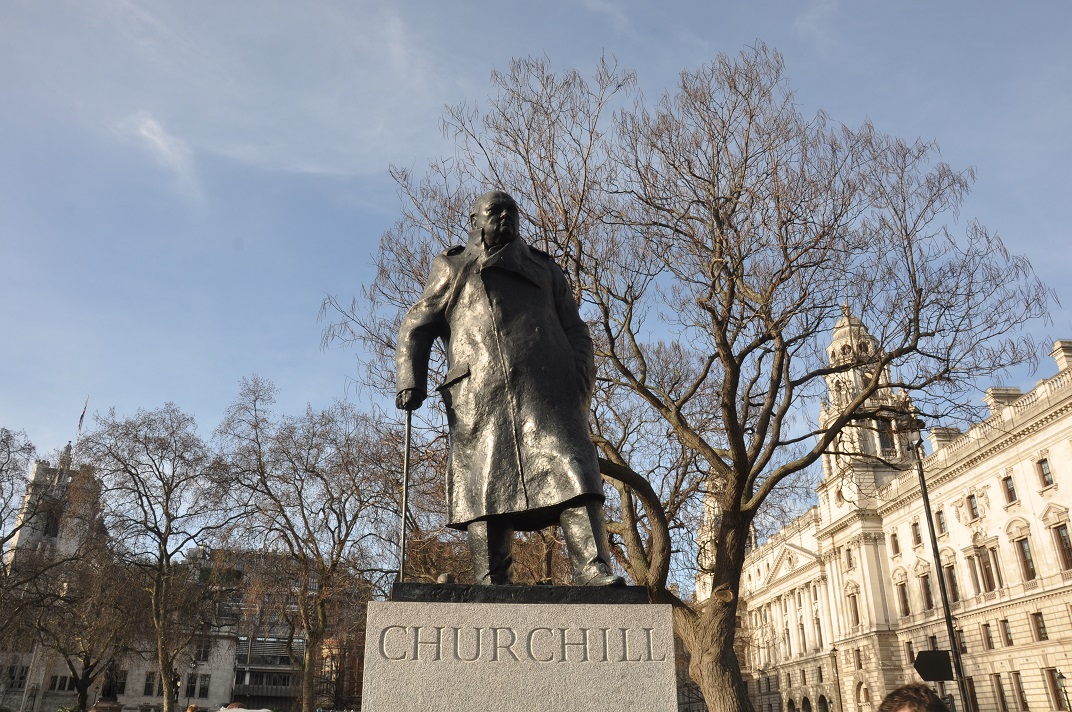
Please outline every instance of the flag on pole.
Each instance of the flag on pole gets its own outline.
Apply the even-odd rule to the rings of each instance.
[[[78,422],[78,432],[79,438],[81,432],[86,411],[88,406],[88,402],[89,396],[87,396],[83,409]]]

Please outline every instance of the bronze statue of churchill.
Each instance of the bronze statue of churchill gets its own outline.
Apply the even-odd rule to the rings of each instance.
[[[596,452],[589,438],[588,412],[594,381],[593,343],[562,271],[547,254],[528,246],[520,237],[517,203],[505,192],[493,191],[480,197],[473,208],[468,244],[448,249],[434,259],[422,297],[407,313],[401,325],[397,350],[397,407],[408,410],[417,409],[426,397],[429,353],[436,337],[445,341],[449,371],[438,388],[445,405],[451,438],[451,455],[447,486],[449,526],[467,531],[477,583],[510,584],[512,532],[561,524],[576,583],[586,585],[617,585],[623,581],[610,570],[602,508],[603,496]]]

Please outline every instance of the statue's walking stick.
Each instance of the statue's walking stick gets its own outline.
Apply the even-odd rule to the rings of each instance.
[[[412,410],[407,409],[404,436],[403,476],[402,481],[402,501],[400,545],[398,583],[404,582],[404,571],[406,552],[408,504],[408,486],[411,444],[411,432]]]

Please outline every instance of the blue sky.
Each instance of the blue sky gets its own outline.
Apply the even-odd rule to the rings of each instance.
[[[586,0],[505,3],[327,0],[314,2],[165,0],[140,2],[11,0],[0,6],[0,426],[25,430],[43,453],[72,440],[85,396],[91,413],[113,407],[123,414],[173,401],[196,416],[204,434],[212,431],[243,377],[256,373],[278,384],[281,412],[357,396],[346,386],[355,369],[353,352],[320,349],[319,303],[327,292],[348,298],[370,279],[371,250],[397,213],[398,200],[386,170],[391,163],[420,169],[429,158],[449,152],[437,126],[443,105],[487,96],[489,74],[516,56],[546,55],[557,69],[574,67],[587,74],[604,51],[636,71],[649,99],[671,86],[680,72],[760,40],[782,52],[801,108],[853,125],[869,117],[883,132],[937,140],[950,165],[977,168],[977,183],[961,218],[977,217],[1028,258],[1064,303],[1069,303],[1068,168],[1072,163],[1072,5],[1065,3],[837,1],[665,2]],[[1055,305],[1052,324],[1035,328],[1040,339],[1072,338],[1072,311]],[[1013,382],[1024,387],[1054,371],[1045,355],[1039,373]]]

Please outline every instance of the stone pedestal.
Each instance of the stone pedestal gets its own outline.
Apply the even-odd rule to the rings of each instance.
[[[97,700],[89,709],[89,712],[121,712],[123,706],[114,699],[102,699]]]
[[[522,587],[436,587],[429,597],[441,600],[372,602],[368,607],[362,711],[367,712],[455,712],[472,709],[500,712],[608,712],[615,711],[672,712],[677,708],[670,606],[641,603],[498,603],[440,602],[488,595],[518,602],[526,598]],[[557,598],[549,587],[532,587],[533,594],[548,601]],[[600,597],[597,591],[590,589],[579,597]],[[629,596],[622,589],[609,596]]]

